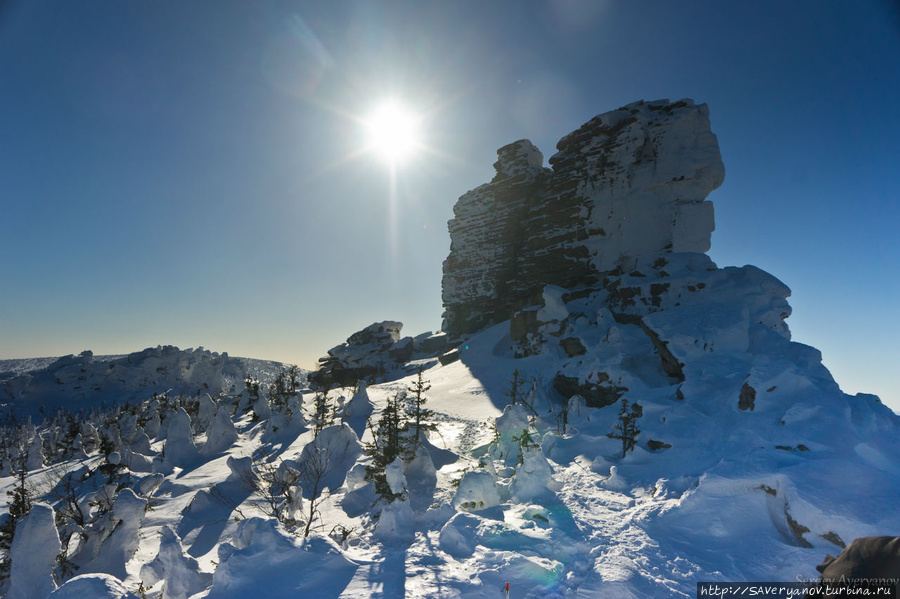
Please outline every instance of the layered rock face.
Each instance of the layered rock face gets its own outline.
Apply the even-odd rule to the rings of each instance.
[[[443,266],[444,330],[451,336],[475,332],[492,323],[506,320],[515,309],[535,303],[547,283],[571,289],[594,285],[610,272],[631,270],[641,258],[667,253],[708,251],[714,224],[712,204],[704,199],[724,181],[724,170],[715,135],[711,133],[707,106],[688,100],[636,102],[596,117],[558,142],[558,153],[550,158],[551,169],[544,168],[541,152],[525,139],[499,149],[494,180],[463,195],[454,208],[454,218],[449,223],[451,251]]]

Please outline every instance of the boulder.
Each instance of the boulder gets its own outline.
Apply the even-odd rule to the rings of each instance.
[[[849,584],[853,581],[880,580],[900,580],[900,537],[882,536],[856,538],[836,557],[828,555],[817,568],[820,573],[820,588],[834,589]]]

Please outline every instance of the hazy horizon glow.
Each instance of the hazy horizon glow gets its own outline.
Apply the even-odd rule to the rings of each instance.
[[[492,178],[497,148],[527,137],[549,158],[558,139],[594,116],[636,100],[687,97],[707,104],[726,168],[725,183],[708,198],[715,203],[716,227],[709,256],[720,266],[755,264],[792,287],[790,327],[795,341],[815,346],[845,392],[873,392],[900,411],[900,384],[895,379],[900,283],[893,275],[900,252],[900,120],[892,104],[900,94],[900,18],[889,0],[824,5],[814,0],[719,3],[705,1],[612,3],[577,0],[422,3],[410,1],[288,4],[231,2],[126,3],[103,0],[80,5],[37,0],[7,4],[0,12],[0,342],[0,358],[122,353],[168,344],[295,363],[309,368],[332,347],[374,321],[402,320],[407,335],[440,328],[442,262],[449,252],[448,222],[457,197]],[[407,106],[419,129],[405,159],[370,151],[365,123],[380,102],[393,98]]]

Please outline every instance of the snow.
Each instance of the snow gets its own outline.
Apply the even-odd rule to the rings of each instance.
[[[199,596],[220,599],[242,599],[255,596],[280,597],[298,597],[307,596],[336,597],[349,582],[358,565],[345,557],[338,546],[329,539],[315,535],[300,541],[272,520],[253,518],[241,522],[231,542],[223,544],[219,550],[219,565],[214,574],[209,592]]]
[[[349,402],[345,404],[343,412],[344,418],[349,419],[365,419],[373,413],[374,407],[370,400],[366,389],[366,385],[365,381],[361,381],[358,389]]]
[[[116,578],[107,574],[88,574],[78,576],[69,580],[57,590],[50,594],[48,599],[138,599],[137,595],[128,591],[124,584]]]
[[[415,536],[414,514],[408,499],[397,499],[385,506],[381,512],[374,532],[376,537],[388,543],[405,541],[410,542]]]
[[[406,491],[406,479],[403,473],[403,464],[401,458],[399,457],[386,467],[385,472],[386,480],[391,492],[396,495],[405,495]]]
[[[526,503],[549,493],[553,489],[557,489],[556,481],[552,480],[552,468],[540,449],[527,452],[523,454],[523,463],[517,467],[510,486],[510,491],[515,500],[521,503]]]
[[[547,330],[581,338],[589,353],[570,359],[550,332],[540,353],[515,360],[506,322],[463,340],[460,360],[444,366],[428,362],[422,376],[432,385],[426,394],[436,427],[423,446],[388,469],[388,483],[405,498],[379,504],[364,470],[370,459],[361,449],[372,437],[364,425],[369,411],[375,421],[386,400],[415,382],[415,376],[335,392],[354,397],[345,404],[345,422],[323,428],[316,440],[304,425],[278,433],[239,410],[237,395],[193,396],[184,408],[148,401],[139,416],[122,414],[114,427],[102,416],[78,427],[82,447],[51,466],[49,456],[27,476],[33,488],[43,488],[57,468],[73,473],[74,489],[89,521],[79,529],[84,540],[71,542],[70,558],[81,568],[53,594],[49,572],[60,549],[50,507],[39,502],[20,526],[43,530],[16,536],[8,597],[135,597],[140,583],[149,599],[266,596],[495,598],[506,581],[513,597],[693,597],[697,581],[788,580],[816,578],[815,566],[854,538],[900,530],[895,498],[900,490],[900,470],[892,459],[900,452],[899,418],[872,396],[841,394],[814,349],[792,342],[772,316],[786,288],[747,269],[707,270],[709,261],[680,256],[670,262],[672,293],[681,293],[680,306],[630,307],[684,365],[684,382],[663,372],[656,348],[640,325],[617,321],[603,306],[603,293],[566,303],[557,288],[545,291]],[[302,522],[288,527],[271,516],[265,500],[249,486],[255,463],[271,464],[287,475],[322,450],[332,457],[309,538],[302,536],[311,490],[293,494],[296,504],[277,504],[282,515]],[[578,378],[603,371],[642,406],[636,449],[622,458],[620,441],[606,437],[618,420],[618,406],[589,407],[583,398],[554,396],[552,381],[558,371]],[[508,405],[507,395],[513,371],[518,369],[535,409]],[[96,468],[117,453],[127,478],[110,486]],[[693,292],[673,289],[704,282],[726,307],[715,308]],[[753,411],[737,407],[745,383],[756,390]],[[104,457],[98,451],[101,433],[123,445]],[[24,439],[56,437],[40,427],[21,429]],[[8,465],[0,494],[16,484]],[[562,405],[569,407],[565,432],[556,416]],[[522,431],[527,431],[533,445],[522,446]],[[157,439],[158,414],[166,416]],[[65,504],[47,497],[57,511]]]
[[[197,448],[194,443],[190,417],[182,407],[166,419],[166,442],[164,452],[165,461],[170,465],[181,467],[192,465],[197,462],[198,456]]]
[[[184,553],[180,540],[175,532],[168,526],[163,526],[161,530],[161,537],[159,551],[155,559],[142,567],[140,571],[141,580],[148,587],[152,587],[161,581],[163,592],[163,599],[185,599],[208,588],[211,583],[212,576],[207,573],[200,572],[199,565],[196,559]]]

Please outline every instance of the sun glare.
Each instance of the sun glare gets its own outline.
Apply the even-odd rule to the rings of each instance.
[[[405,107],[393,101],[388,101],[379,106],[366,121],[367,140],[369,150],[393,165],[403,162],[410,157],[418,144],[418,118]]]

